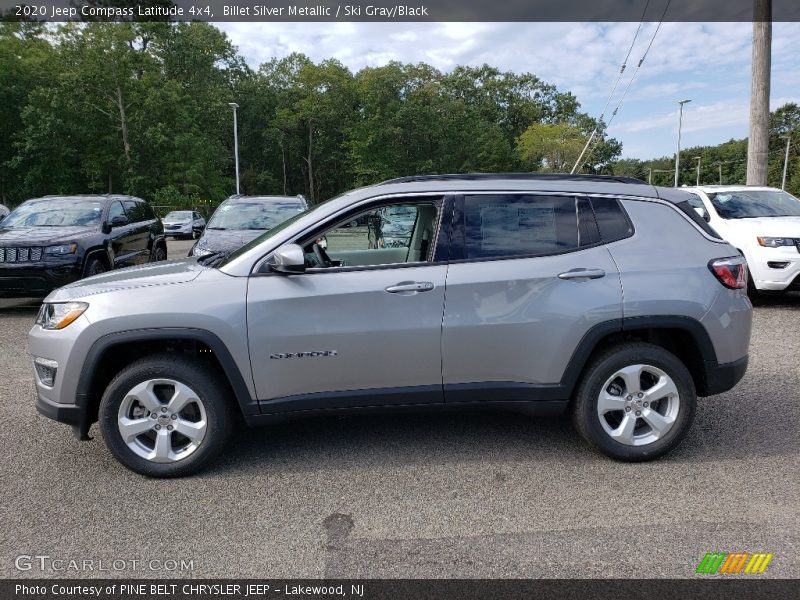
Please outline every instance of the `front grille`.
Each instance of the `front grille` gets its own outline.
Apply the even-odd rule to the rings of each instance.
[[[42,259],[43,251],[42,247],[22,247],[18,248],[14,247],[0,247],[0,263],[38,262]]]

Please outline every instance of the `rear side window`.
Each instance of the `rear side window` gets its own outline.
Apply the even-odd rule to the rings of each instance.
[[[155,220],[156,217],[151,206],[145,202],[140,204],[144,220]]]
[[[576,204],[575,197],[564,197],[510,194],[466,196],[464,200],[465,242],[465,258],[470,259],[545,255],[560,253],[578,248],[579,244]]]
[[[145,220],[142,209],[141,204],[131,200],[124,200],[123,202],[125,209],[128,218],[131,223],[136,223]]]
[[[600,198],[596,197],[591,199],[592,206],[602,242],[608,243],[629,237],[633,234],[633,229],[632,225],[618,200],[611,198]]]

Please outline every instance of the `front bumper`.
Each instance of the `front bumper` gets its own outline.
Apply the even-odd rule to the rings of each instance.
[[[785,246],[777,248],[758,248],[753,250],[748,258],[748,267],[755,287],[760,290],[771,291],[781,291],[800,288],[800,248],[793,246]]]
[[[76,261],[75,263],[60,264],[46,263],[26,263],[17,265],[5,263],[0,267],[0,297],[6,298],[21,297],[43,297],[55,289],[78,280],[81,274],[80,263]]]
[[[164,234],[167,236],[191,236],[193,232],[193,228],[191,224],[187,224],[185,225],[175,226],[171,226],[165,225],[164,230]]]

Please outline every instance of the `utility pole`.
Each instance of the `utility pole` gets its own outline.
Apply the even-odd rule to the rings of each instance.
[[[233,128],[234,138],[235,158],[236,180],[236,194],[240,195],[240,185],[239,164],[238,141],[237,111],[238,105],[234,101],[229,104],[233,111]]]
[[[719,184],[721,185],[723,184],[722,173],[722,163],[719,163],[718,168],[719,166]]]
[[[648,184],[652,185],[652,173],[653,169],[652,168],[648,168]]]
[[[768,138],[771,58],[772,8],[772,0],[753,0],[752,74],[747,165],[747,185],[767,185]]]
[[[693,158],[697,161],[696,170],[696,186],[700,186],[700,169],[701,157],[698,156]]]
[[[678,187],[679,183],[679,165],[680,159],[681,135],[683,105],[692,101],[690,99],[686,99],[684,100],[678,101],[679,107],[678,136],[677,134],[677,147],[675,160],[675,164],[674,187]]]
[[[785,191],[785,186],[786,182],[788,165],[789,155],[791,136],[787,134],[785,137],[786,139],[786,145],[784,165],[782,179],[781,189]]]

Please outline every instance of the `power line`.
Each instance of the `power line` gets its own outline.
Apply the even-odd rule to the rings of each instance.
[[[667,0],[666,4],[656,28],[644,53],[638,63],[634,71],[607,124],[605,124],[606,128],[612,123],[629,91],[634,80],[649,52],[659,31],[672,0]],[[574,173],[581,168],[586,163],[596,147],[599,143],[599,139],[592,145],[584,160],[584,154],[592,142],[598,128],[596,127],[575,164],[571,172]],[[604,113],[599,120],[602,121]],[[644,20],[644,12],[641,19]],[[648,8],[646,4],[645,11]],[[642,23],[640,20],[640,29]],[[638,29],[636,34],[638,37]]]
[[[591,133],[576,162],[580,162],[598,130],[599,126],[602,121],[625,71],[627,66],[627,62],[631,54],[643,25],[644,19],[650,0],[647,0],[637,29],[627,53],[620,68],[620,71],[603,108],[597,124]],[[575,173],[575,166],[571,172]]]

